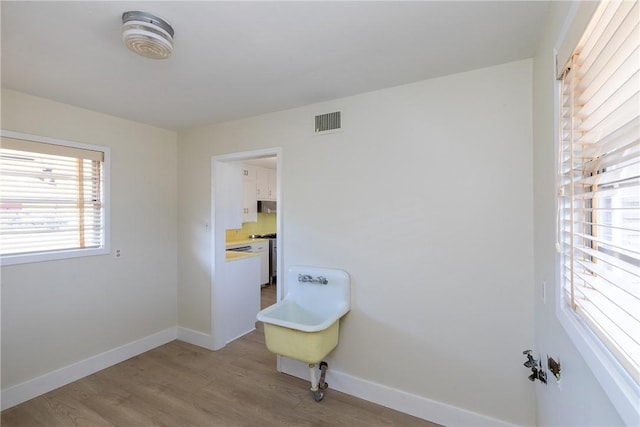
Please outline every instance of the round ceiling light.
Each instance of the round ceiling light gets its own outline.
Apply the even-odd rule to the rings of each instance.
[[[153,59],[166,59],[172,54],[173,48],[173,40],[174,30],[166,21],[149,13],[137,11],[129,11],[122,15],[123,26],[122,39],[129,49],[142,56]]]

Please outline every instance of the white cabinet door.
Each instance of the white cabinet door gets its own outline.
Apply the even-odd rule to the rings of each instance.
[[[257,200],[267,200],[268,192],[268,169],[257,167],[256,170],[256,192]]]
[[[268,174],[268,199],[273,201],[277,201],[277,177],[276,170],[272,169],[268,169],[269,173]]]
[[[242,168],[243,192],[242,223],[251,222],[257,222],[257,209],[256,186],[256,173],[257,167],[249,165],[243,164]]]
[[[248,222],[257,222],[257,203],[255,187],[255,180],[251,180],[245,179],[243,182],[243,198],[242,221],[243,223]]]
[[[258,167],[256,169],[256,190],[257,200],[275,201],[277,200],[276,181],[276,170]]]
[[[260,263],[261,267],[260,282],[262,284],[267,284],[270,282],[269,273],[269,241],[260,241],[258,242],[251,243],[252,248],[252,252],[260,254]]]
[[[256,171],[257,167],[245,164],[243,164],[242,167],[242,172],[243,180],[246,181],[254,181],[255,184],[256,176]]]

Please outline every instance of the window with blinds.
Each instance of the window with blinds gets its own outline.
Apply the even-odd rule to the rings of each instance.
[[[64,145],[3,136],[0,148],[0,253],[4,264],[41,260],[36,256],[56,254],[63,256],[46,257],[42,260],[91,254],[83,252],[105,249],[105,219],[104,174],[105,152],[92,148],[84,148],[78,144]]]
[[[559,168],[559,234],[564,302],[600,340],[636,382],[640,383],[640,83],[640,14],[638,2],[603,2],[598,8],[568,63],[561,71],[561,102]]]

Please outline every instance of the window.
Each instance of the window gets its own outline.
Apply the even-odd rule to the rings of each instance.
[[[559,172],[559,240],[561,244],[561,275],[564,308],[573,312],[632,378],[640,384],[640,78],[639,7],[637,2],[601,2],[576,49],[561,73]]]
[[[0,253],[3,265],[108,253],[107,236],[106,194],[108,152],[105,148],[3,131],[0,152]]]

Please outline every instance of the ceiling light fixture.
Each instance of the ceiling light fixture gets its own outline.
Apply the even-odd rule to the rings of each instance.
[[[149,13],[137,11],[129,11],[122,14],[123,28],[122,39],[129,49],[142,56],[153,59],[166,59],[172,54],[173,48],[173,40],[174,30],[166,21]]]

